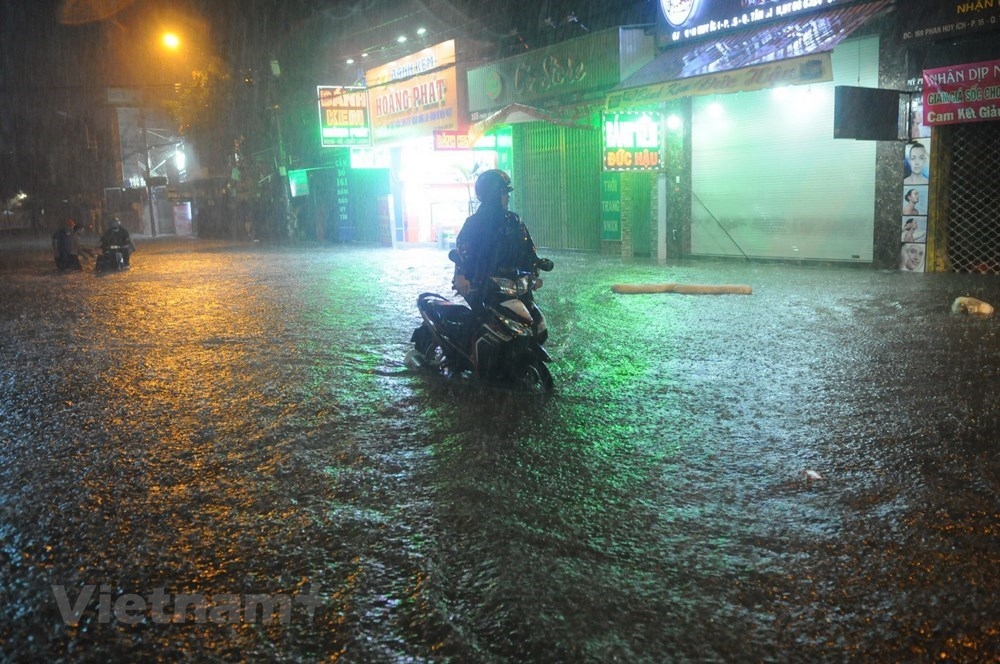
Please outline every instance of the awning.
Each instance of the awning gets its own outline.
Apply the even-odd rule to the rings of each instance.
[[[611,110],[657,103],[688,96],[756,90],[776,86],[831,81],[833,76],[830,55],[835,46],[869,21],[890,11],[894,0],[877,1],[814,14],[807,17],[773,23],[763,27],[736,31],[715,39],[671,47],[647,65],[611,90],[606,99],[606,109]]]
[[[537,108],[517,103],[512,103],[493,113],[484,119],[470,126],[468,132],[470,145],[494,128],[499,125],[542,121],[562,126],[591,129],[590,125],[583,126],[568,120],[562,119],[553,114]]]

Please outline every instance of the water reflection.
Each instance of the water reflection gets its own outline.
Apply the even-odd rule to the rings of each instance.
[[[402,365],[419,291],[449,292],[450,270],[442,252],[365,249],[217,250],[177,249],[137,253],[132,271],[121,275],[56,277],[45,269],[4,271],[9,295],[0,302],[0,459],[0,597],[11,619],[0,622],[4,655],[23,660],[41,651],[53,658],[168,659],[662,661],[796,660],[950,658],[974,662],[995,649],[997,580],[993,570],[996,517],[997,350],[995,322],[952,318],[947,308],[958,293],[1000,302],[993,282],[838,270],[736,264],[630,265],[589,255],[561,254],[538,299],[551,323],[556,393],[544,401],[484,387],[472,381],[410,372]],[[322,602],[308,621],[298,603],[290,623],[102,623],[95,603],[75,628],[63,624],[51,585],[119,597],[124,593],[279,594],[297,598],[317,587]],[[616,296],[611,282],[752,283],[753,297]]]

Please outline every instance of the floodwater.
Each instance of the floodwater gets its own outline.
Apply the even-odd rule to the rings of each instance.
[[[446,253],[435,248],[310,247],[299,250],[164,240],[141,243],[129,273],[56,275],[43,248],[0,249],[0,658],[7,661],[682,662],[996,661],[1000,656],[1000,321],[951,314],[952,300],[968,294],[1000,306],[1000,282],[991,276],[911,275],[865,269],[702,261],[667,265],[559,251],[537,300],[549,318],[556,393],[543,401],[407,369],[403,364],[420,291],[450,292]],[[612,283],[750,284],[753,295],[615,295]]]

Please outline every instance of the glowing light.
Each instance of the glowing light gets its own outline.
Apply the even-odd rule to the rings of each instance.
[[[352,58],[348,58],[346,61],[347,64],[354,64],[355,60]]]
[[[184,171],[186,167],[186,155],[182,149],[177,149],[175,153],[175,164],[178,171]]]
[[[175,50],[179,47],[180,43],[180,39],[177,34],[168,32],[163,35],[162,40],[163,45],[169,49]]]
[[[417,29],[417,35],[422,36],[427,32],[426,28],[422,27],[421,27]]]
[[[675,115],[670,115],[667,119],[666,123],[668,130],[673,131],[679,130],[682,126],[682,120],[679,116]]]
[[[719,119],[725,115],[725,108],[720,102],[714,101],[708,105],[707,110],[710,117],[714,119]]]
[[[407,37],[405,35],[401,35],[397,38],[396,42],[401,44],[406,42],[407,41]]]

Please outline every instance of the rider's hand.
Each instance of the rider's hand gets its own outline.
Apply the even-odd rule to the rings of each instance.
[[[468,296],[472,289],[471,283],[463,274],[456,274],[453,279],[452,285],[455,291],[464,297]]]

